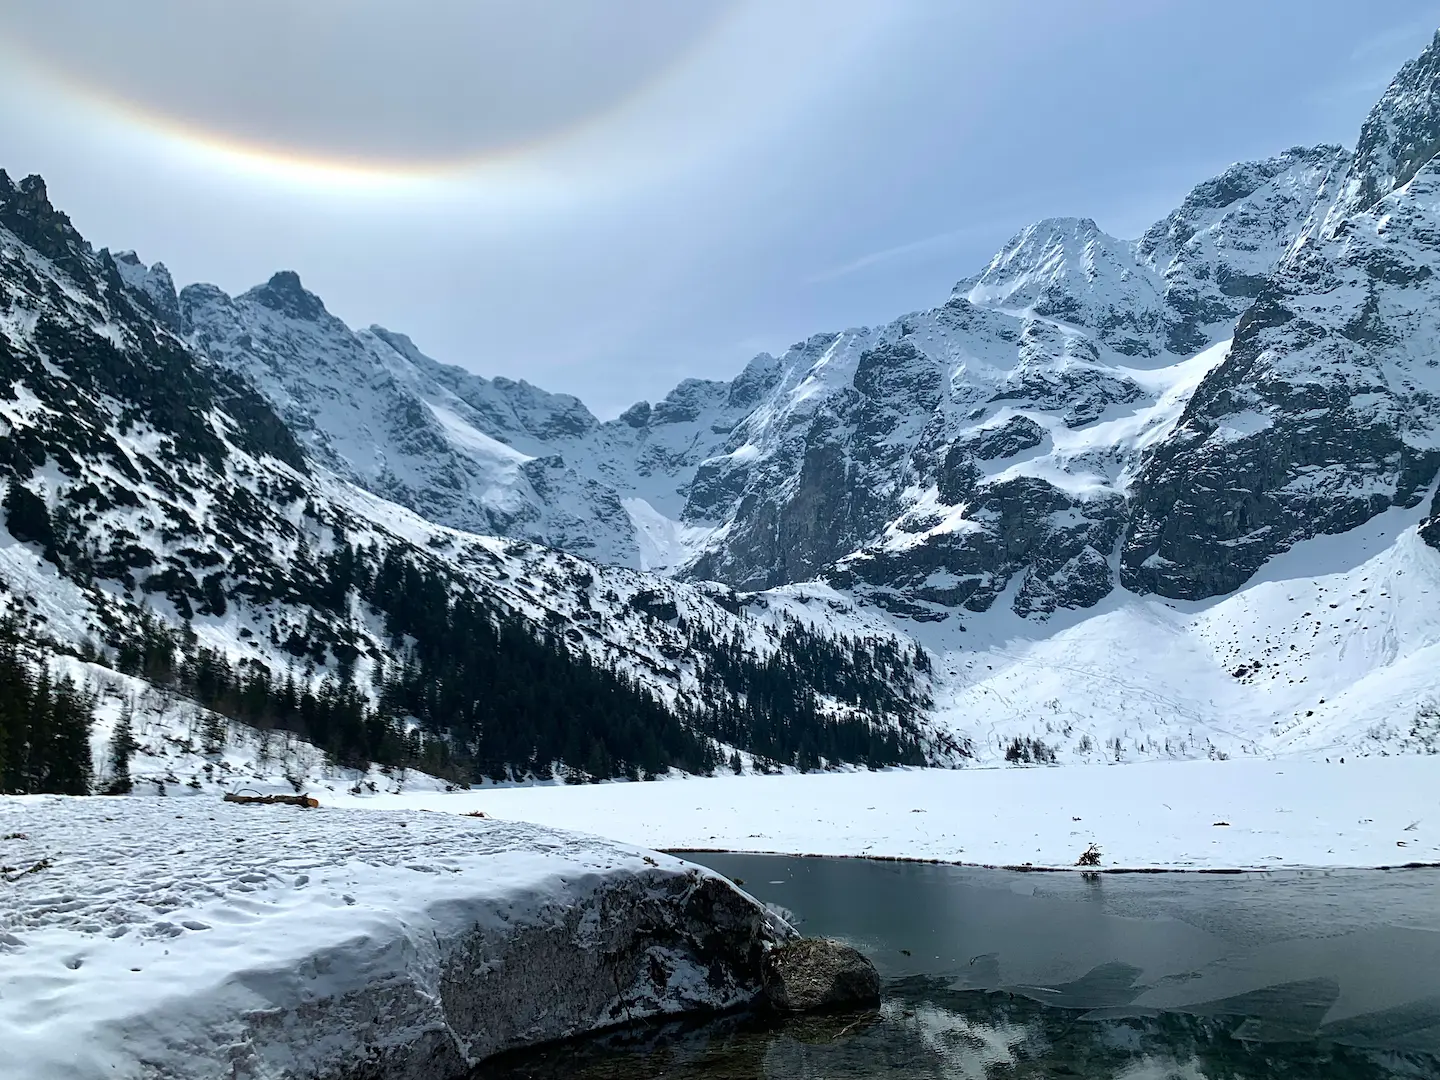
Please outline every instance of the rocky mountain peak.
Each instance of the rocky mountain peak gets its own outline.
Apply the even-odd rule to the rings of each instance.
[[[396,352],[411,362],[425,362],[429,360],[408,335],[390,330],[377,324],[372,324],[368,329],[369,333],[380,339]]]
[[[19,239],[46,257],[74,272],[72,260],[90,252],[90,246],[75,229],[67,215],[55,209],[49,200],[45,182],[40,175],[30,175],[15,184],[4,170],[0,168],[0,225],[14,233]]]
[[[133,249],[113,254],[112,259],[120,279],[167,328],[176,333],[182,332],[182,317],[179,297],[172,276],[164,264],[158,262],[148,267]]]
[[[1141,238],[1138,246],[1142,258],[1158,262],[1173,258],[1186,243],[1215,218],[1216,212],[1228,209],[1257,194],[1264,185],[1295,171],[1318,167],[1327,168],[1348,162],[1350,154],[1341,147],[1333,145],[1319,145],[1311,147],[1293,147],[1268,159],[1233,163],[1218,175],[1195,185],[1176,210],[1150,227]]]
[[[1122,251],[1127,247],[1124,242],[1103,233],[1092,218],[1054,217],[1040,220],[1024,227],[1009,240],[980,273],[957,283],[952,293],[976,303],[995,305],[1010,301],[1033,299],[1034,289],[1055,282],[1063,276],[1093,264],[1096,246]]]
[[[1419,57],[1405,63],[1370,113],[1362,126],[1340,204],[1343,214],[1362,212],[1389,193],[1409,182],[1440,150],[1440,31]]]
[[[275,273],[266,284],[253,288],[242,295],[241,299],[251,300],[289,317],[306,321],[313,321],[328,313],[319,297],[304,288],[297,272],[285,270]]]
[[[1094,330],[1101,341],[1124,355],[1152,356],[1162,349],[1157,331],[1161,323],[1162,287],[1158,276],[1138,259],[1134,244],[1107,234],[1090,218],[1063,217],[1043,219],[1020,230],[993,258],[983,271],[956,284],[951,296],[981,307],[1027,310],[1037,316]]]

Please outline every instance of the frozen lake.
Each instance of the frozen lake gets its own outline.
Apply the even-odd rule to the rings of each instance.
[[[777,1025],[739,1018],[650,1030],[491,1065],[480,1077],[690,1077],[717,1080],[860,1077],[1063,1077],[1147,1080],[1440,1077],[1440,870],[1279,872],[1267,874],[1098,875],[1023,873],[940,865],[737,854],[691,856],[736,879],[757,897],[787,909],[805,934],[844,937],[871,956],[886,981],[885,1003],[878,1015],[817,1018]]]

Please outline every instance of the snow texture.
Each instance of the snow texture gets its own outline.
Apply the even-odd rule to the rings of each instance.
[[[617,843],[524,824],[419,812],[378,812],[228,805],[217,800],[0,798],[0,856],[8,880],[0,889],[0,1027],[7,1080],[384,1077],[443,1080],[496,1051],[645,1016],[736,1005],[756,992],[762,944],[790,932],[752,900],[709,871]]]
[[[1434,760],[1412,757],[1352,759],[1160,762],[1110,766],[951,770],[919,770],[732,777],[661,784],[606,784],[582,787],[493,789],[480,792],[407,795],[378,799],[376,805],[415,805],[456,812],[482,808],[486,813],[558,827],[597,827],[626,841],[671,850],[725,850],[791,854],[927,859],[971,864],[1071,869],[1092,842],[1102,851],[1101,868],[1191,870],[1398,866],[1413,862],[1440,863],[1440,805]]]

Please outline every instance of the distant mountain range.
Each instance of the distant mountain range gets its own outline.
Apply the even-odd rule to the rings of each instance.
[[[1440,586],[1440,432],[1440,38],[1400,72],[1365,121],[1354,147],[1295,148],[1208,179],[1135,241],[1113,238],[1088,219],[1048,219],[1024,228],[940,305],[876,326],[815,334],[778,357],[759,355],[732,382],[691,381],[602,423],[576,398],[438,363],[392,330],[347,328],[289,271],[235,298],[208,284],[176,289],[164,266],[89,248],[34,179],[0,182],[0,456],[13,544],[0,539],[0,580],[55,645],[110,641],[144,608],[232,656],[281,665],[290,629],[402,664],[406,653],[361,596],[322,612],[294,585],[343,540],[405,557],[514,615],[568,651],[619,671],[740,766],[868,760],[833,732],[801,753],[806,732],[839,716],[875,734],[878,760],[1044,758],[1093,760],[1350,747],[1352,752],[1429,749],[1440,619],[1427,589]],[[728,716],[682,716],[688,689],[719,683],[719,642],[744,641]],[[759,712],[737,719],[781,668],[808,699],[779,710],[799,726],[770,743]],[[786,625],[840,644],[821,658]],[[333,670],[339,656],[328,644],[315,655]]]

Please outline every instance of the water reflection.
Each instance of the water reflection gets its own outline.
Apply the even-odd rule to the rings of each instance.
[[[884,1006],[876,1013],[773,1022],[749,1015],[631,1031],[489,1064],[475,1080],[659,1080],[829,1080],[897,1078],[1066,1078],[1112,1080],[1440,1080],[1440,871],[1296,873],[1237,877],[1179,875],[1130,877],[1022,874],[959,867],[738,855],[696,857],[737,880],[761,900],[787,908],[803,933],[846,938],[873,959],[885,980]]]
[[[1055,1078],[1083,1080],[1431,1080],[1440,1076],[1440,1059],[1422,1052],[1348,1044],[1306,1025],[1335,994],[1335,987],[1317,982],[1269,988],[1264,1018],[1246,1014],[1243,999],[1215,1003],[1213,1014],[1114,1015],[1046,1006],[1019,994],[950,989],[935,980],[914,977],[887,985],[885,1005],[876,1013],[832,1015],[772,1023],[753,1016],[727,1017],[700,1026],[681,1024],[624,1032],[495,1062],[478,1072],[475,1080],[841,1080],[908,1078],[919,1080],[1037,1080]],[[1272,1006],[1279,1001],[1293,1002],[1296,1028],[1275,1028]]]

